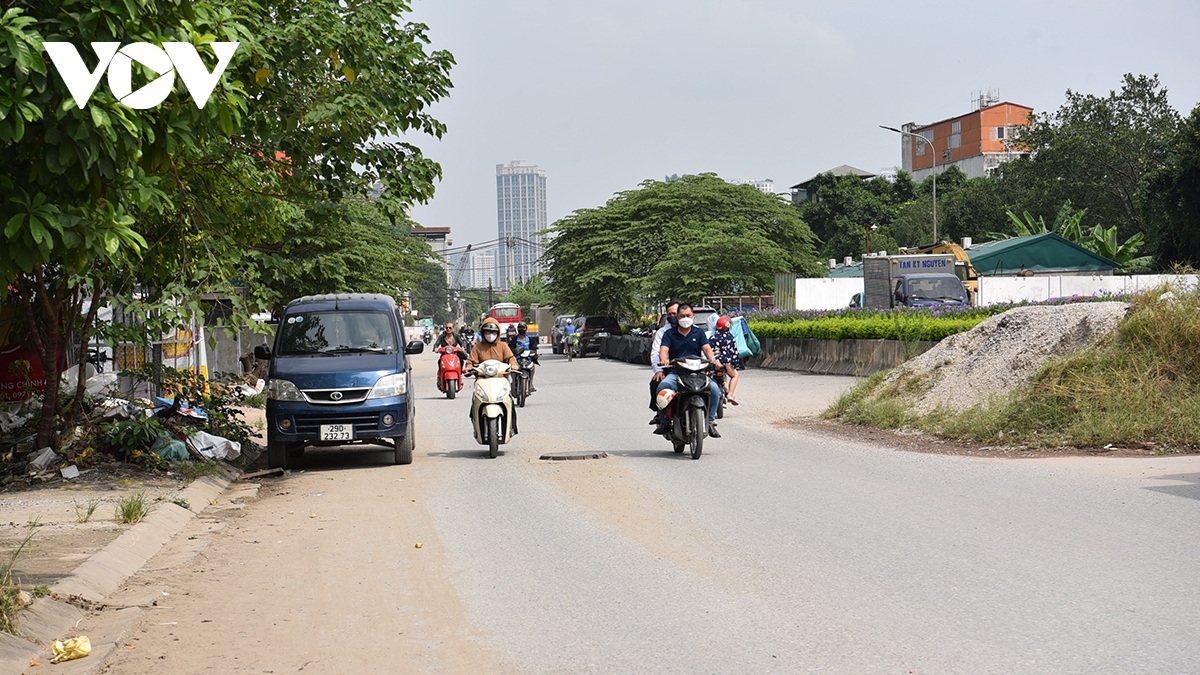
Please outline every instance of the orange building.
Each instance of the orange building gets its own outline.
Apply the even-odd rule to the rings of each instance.
[[[1028,124],[1033,108],[1008,102],[997,102],[981,97],[980,107],[972,112],[928,125],[905,124],[901,129],[929,140],[933,147],[908,135],[901,135],[902,168],[911,173],[918,183],[930,175],[936,158],[936,166],[939,173],[951,165],[959,167],[969,178],[987,176],[1003,162],[1019,157],[1025,154],[1015,146],[1013,139],[1014,127]]]

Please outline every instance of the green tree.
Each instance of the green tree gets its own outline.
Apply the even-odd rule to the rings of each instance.
[[[429,197],[441,168],[400,136],[418,132],[440,137],[445,128],[426,109],[449,91],[450,54],[427,50],[426,26],[401,22],[407,0],[352,1],[329,0],[263,5],[235,0],[140,0],[136,3],[49,0],[45,2],[6,2],[0,11],[0,222],[4,225],[0,248],[0,294],[14,294],[25,311],[26,332],[49,375],[38,443],[50,444],[59,400],[57,376],[67,349],[83,349],[102,298],[143,319],[197,314],[202,293],[238,290],[250,303],[239,307],[239,318],[277,299],[276,268],[285,266],[293,232],[303,245],[316,236],[349,241],[343,228],[366,225],[340,202],[365,195],[375,180],[386,186],[378,210],[393,228],[406,229],[405,206]],[[137,111],[119,104],[104,87],[98,89],[85,110],[78,110],[60,77],[49,69],[41,44],[45,39],[74,43],[191,41],[213,63],[209,42],[226,39],[243,44],[203,110],[178,90],[158,109]],[[388,284],[415,278],[411,265],[388,277]],[[347,257],[347,274],[355,256],[368,263],[370,251],[359,251]],[[148,74],[135,70],[134,88],[148,82]],[[378,237],[377,226],[359,234]],[[380,283],[379,274],[362,282]]]
[[[524,282],[513,283],[504,301],[521,305],[524,316],[530,316],[530,306],[535,303],[542,305],[551,304],[552,297],[542,276],[538,274],[531,277]]]
[[[551,281],[548,286],[557,307],[587,313],[633,314],[642,295],[656,300],[667,295],[664,290],[647,287],[644,282],[674,249],[698,241],[708,232],[716,230],[740,236],[757,235],[777,249],[780,267],[769,272],[792,270],[813,276],[821,274],[815,255],[816,239],[796,211],[780,199],[745,185],[732,185],[710,173],[663,182],[647,180],[637,189],[618,193],[603,207],[577,210],[549,228],[554,235],[545,255]],[[743,278],[739,283],[747,287],[755,281]]]
[[[1017,142],[1032,155],[1030,159],[1011,162],[1003,167],[1004,180],[1012,180],[1029,192],[1027,199],[1044,207],[1069,200],[1088,209],[1085,225],[1099,223],[1117,227],[1119,236],[1128,237],[1144,229],[1138,193],[1146,175],[1167,165],[1171,141],[1180,123],[1179,114],[1169,103],[1166,90],[1156,77],[1126,74],[1121,89],[1102,97],[1067,90],[1065,103],[1055,111],[1033,114],[1029,125],[1020,129]]]
[[[773,287],[774,275],[789,268],[789,262],[783,249],[759,233],[752,231],[746,232],[735,226],[714,223],[711,228],[699,233],[696,238],[670,250],[643,282],[643,294],[648,297],[690,298],[698,302],[704,295],[724,295],[758,293]]]
[[[1141,211],[1147,223],[1147,231],[1151,251],[1162,265],[1174,263],[1200,267],[1200,106],[1196,106],[1171,141],[1167,163],[1149,175],[1142,194]]]
[[[431,260],[425,260],[418,266],[418,280],[412,294],[413,307],[421,318],[432,317],[435,324],[444,324],[454,319],[456,312],[451,302],[452,298],[445,269],[439,264]]]

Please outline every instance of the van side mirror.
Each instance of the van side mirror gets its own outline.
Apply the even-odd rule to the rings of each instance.
[[[425,344],[419,340],[409,341],[404,350],[405,355],[421,354],[424,350]]]
[[[259,345],[254,348],[254,355],[256,359],[267,361],[272,357],[270,348],[265,345]]]

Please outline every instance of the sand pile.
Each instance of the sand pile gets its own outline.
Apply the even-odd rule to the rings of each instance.
[[[906,390],[922,392],[914,400],[914,410],[923,414],[943,405],[953,411],[962,412],[994,395],[1006,393],[1015,386],[1029,380],[1048,359],[1088,347],[1113,330],[1126,314],[1129,304],[1122,302],[1096,302],[1054,306],[1036,306],[1016,308],[987,319],[970,331],[946,338],[930,350],[893,370],[876,391],[885,391],[897,386]]]

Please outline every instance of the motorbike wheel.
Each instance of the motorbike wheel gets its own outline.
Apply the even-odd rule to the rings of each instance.
[[[394,464],[398,465],[407,465],[413,463],[413,454],[415,447],[415,425],[410,421],[406,429],[405,437],[392,439],[395,446]]]
[[[726,403],[726,398],[723,394],[719,403],[717,415],[717,419],[723,419]]]
[[[489,439],[489,458],[495,458],[498,456],[499,438],[499,418],[489,418],[487,422],[488,435]]]
[[[567,356],[567,360],[569,363],[572,359],[574,354],[574,349],[569,347],[568,347],[566,351]]]
[[[690,418],[690,431],[691,435],[690,442],[692,459],[699,459],[701,455],[706,426],[705,412],[702,408],[696,407],[692,407],[689,412]]]
[[[452,381],[447,381],[445,387],[446,391],[445,392],[447,399],[454,399],[456,395],[457,383]]]
[[[283,442],[272,442],[268,441],[267,445],[268,463],[268,468],[277,468],[288,469],[286,446]]]

